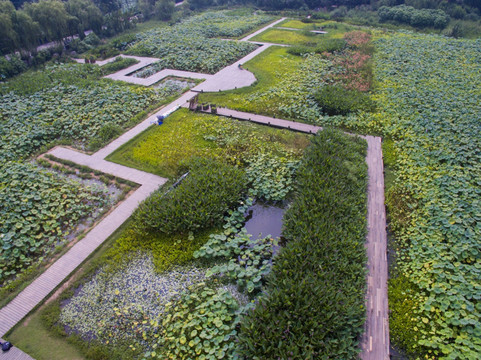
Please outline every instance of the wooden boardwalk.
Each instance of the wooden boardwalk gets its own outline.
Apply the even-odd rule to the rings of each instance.
[[[259,124],[266,125],[282,129],[286,129],[306,133],[315,134],[322,129],[322,127],[298,122],[280,119],[272,117],[233,110],[226,108],[217,108],[217,114],[215,115],[223,116],[243,121],[248,121]],[[182,106],[188,108],[188,104],[185,104]],[[201,111],[204,113],[210,113],[210,111]]]
[[[369,178],[368,187],[368,232],[366,242],[366,247],[368,258],[368,271],[366,301],[367,317],[364,334],[361,343],[361,360],[385,360],[389,359],[390,344],[389,335],[387,280],[388,275],[387,262],[387,248],[386,215],[384,201],[384,177],[381,138],[372,136],[359,136],[366,140],[368,144],[366,160]],[[316,134],[322,127],[233,110],[225,108],[217,108],[217,115],[250,122],[307,133]],[[352,136],[358,136],[353,134],[347,133]]]
[[[367,314],[367,320],[365,324],[365,330],[361,344],[361,360],[385,360],[389,359],[390,344],[389,333],[388,301],[387,286],[388,271],[387,262],[387,248],[386,215],[384,201],[384,179],[381,138],[367,135],[368,148],[366,161],[368,165],[369,180],[368,185],[368,232],[366,245],[368,258],[368,273],[366,302]]]

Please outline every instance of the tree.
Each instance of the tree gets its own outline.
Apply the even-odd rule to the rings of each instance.
[[[69,14],[79,19],[79,26],[76,28],[80,30],[78,31],[90,30],[90,29],[97,33],[99,33],[101,29],[103,21],[103,17],[100,9],[96,6],[92,0],[69,0],[66,4],[66,9]]]
[[[58,0],[42,0],[37,3],[26,3],[24,6],[25,10],[31,17],[34,21],[38,22],[44,35],[46,40],[61,41],[65,36],[73,34],[69,30],[69,25],[73,22],[72,17],[66,11],[64,3]]]
[[[11,2],[2,0],[0,3],[0,52],[3,54],[7,54],[11,52],[17,47],[18,37],[13,27],[13,23],[12,19],[15,12],[15,8]]]
[[[41,37],[41,32],[40,25],[31,18],[25,11],[21,10],[17,10],[15,14],[15,18],[13,26],[17,35],[19,40],[17,44],[17,48],[23,49],[29,51],[36,48],[39,45]]]
[[[173,0],[158,0],[155,4],[155,16],[161,20],[170,20],[175,10],[175,4]]]
[[[154,4],[155,6],[154,0],[139,0],[138,3],[138,7],[143,16],[146,20],[152,17],[152,15],[154,12]]]

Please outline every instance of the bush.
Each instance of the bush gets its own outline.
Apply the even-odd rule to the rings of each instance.
[[[448,25],[450,18],[443,10],[437,9],[436,10],[430,9],[416,9],[410,6],[401,5],[392,7],[383,6],[378,9],[379,22],[393,21],[410,25],[417,28],[432,27],[442,29]]]
[[[89,54],[95,57],[96,58],[107,59],[116,56],[120,54],[120,51],[112,46],[111,44],[106,44],[104,45],[100,45],[94,48],[89,51]]]
[[[329,13],[317,12],[315,12],[312,14],[312,18],[318,20],[330,20],[330,16]]]
[[[365,161],[366,145],[363,139],[349,137],[338,132],[327,130],[314,137],[298,171],[298,195],[284,216],[284,234],[288,242],[275,259],[271,274],[264,294],[260,295],[258,305],[241,320],[238,352],[247,359],[356,359],[359,350],[358,341],[363,329],[365,317],[364,297],[366,284],[366,257],[364,245],[366,232],[366,193],[367,171]]]
[[[135,59],[131,58],[127,58],[121,57],[120,56],[115,59],[115,61],[109,63],[102,66],[102,73],[106,75],[111,74],[128,67],[138,63],[139,61]]]
[[[136,36],[133,34],[127,34],[116,37],[114,40],[111,41],[111,45],[115,48],[120,51],[125,51],[128,47],[128,46],[136,41]]]
[[[12,56],[8,61],[3,55],[0,59],[0,80],[4,80],[12,77],[26,70],[27,67],[23,61],[17,56]]]
[[[165,195],[160,192],[156,193],[140,206],[135,216],[135,220],[138,225],[138,229],[169,234],[192,232],[222,224],[224,213],[240,199],[245,190],[247,181],[243,171],[233,166],[211,160],[193,159],[189,165],[190,170],[189,174],[178,187]]]
[[[331,116],[336,115],[346,115],[353,112],[362,111],[371,112],[375,110],[375,103],[370,99],[369,95],[355,90],[348,90],[341,86],[337,85],[325,86],[315,95],[315,98],[321,108],[326,114]]]
[[[302,56],[309,53],[313,53],[315,52],[315,48],[307,46],[301,45],[297,45],[299,46],[292,46],[287,49],[287,52],[293,55],[300,56]]]
[[[332,52],[341,51],[346,47],[346,41],[342,39],[327,39],[321,43],[316,49],[316,53],[320,53],[321,54],[325,52],[334,53]]]
[[[92,47],[100,44],[100,38],[93,32],[90,33],[90,34],[85,37],[86,38],[82,40],[82,42],[89,46],[93,46]]]

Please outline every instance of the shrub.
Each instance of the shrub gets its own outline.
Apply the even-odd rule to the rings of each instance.
[[[131,44],[136,41],[136,37],[135,34],[127,34],[116,37],[114,40],[111,41],[111,45],[115,48],[120,51],[125,51],[128,47]]]
[[[312,15],[312,18],[318,20],[329,20],[330,18],[330,17],[329,13],[318,12],[314,12]]]
[[[366,146],[364,140],[349,137],[338,132],[327,130],[314,137],[298,171],[298,195],[285,215],[283,234],[288,242],[275,259],[271,274],[264,294],[260,295],[258,305],[241,320],[238,352],[248,359],[288,359],[350,359],[356,357],[359,350],[358,339],[363,330],[365,316],[364,297],[365,291],[366,257],[364,245],[366,230],[366,192],[367,170],[365,162]]]
[[[118,56],[113,62],[106,64],[102,67],[102,73],[106,75],[109,74],[114,73],[120,70],[121,70],[138,63],[139,61],[135,59],[131,58],[126,58]]]
[[[378,9],[379,22],[393,21],[410,25],[418,28],[431,27],[442,29],[448,25],[450,18],[443,10],[437,9],[416,9],[410,6],[401,5],[392,7],[383,6]]]
[[[369,95],[355,90],[348,90],[341,86],[337,85],[325,86],[315,95],[315,98],[322,110],[327,114],[331,116],[336,115],[346,115],[353,112],[364,111],[371,112],[375,110],[375,103],[370,99]]]
[[[118,136],[123,132],[122,128],[118,125],[113,123],[108,123],[102,127],[99,131],[98,135],[99,137],[102,141],[108,141]]]
[[[82,40],[86,45],[91,46],[95,46],[99,44],[101,42],[98,36],[93,32],[90,33],[90,34],[85,37],[86,38]]]
[[[161,192],[157,192],[141,205],[136,213],[135,220],[144,230],[157,231],[168,234],[183,233],[211,227],[221,223],[225,212],[241,198],[246,186],[246,178],[243,171],[233,166],[211,160],[194,159],[189,164],[190,170],[189,174],[178,187],[165,195]]]
[[[299,46],[293,46],[288,48],[287,52],[293,55],[300,56],[302,56],[306,54],[315,52],[315,48],[307,46],[301,45],[297,45]]]
[[[321,43],[316,49],[315,51],[318,53],[330,52],[331,53],[343,50],[346,46],[346,41],[342,39],[327,39]]]
[[[17,56],[12,56],[8,61],[3,55],[0,59],[0,80],[4,80],[12,77],[26,70],[26,66],[24,62]]]

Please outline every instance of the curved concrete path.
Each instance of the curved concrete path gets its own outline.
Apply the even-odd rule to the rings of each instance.
[[[152,64],[160,60],[159,58],[134,56],[120,54],[121,57],[137,59],[140,62],[115,73],[105,76],[105,78],[146,86],[150,86],[158,82],[167,77],[171,76],[207,80],[192,89],[194,91],[213,92],[230,90],[244,87],[252,85],[256,80],[255,75],[247,70],[239,68],[238,64],[243,64],[261,53],[271,46],[281,46],[285,47],[290,45],[248,41],[253,37],[278,24],[286,19],[285,17],[271,23],[257,31],[239,40],[253,43],[259,45],[257,49],[230,65],[225,67],[215,74],[208,74],[168,69],[162,70],[146,78],[140,78],[132,76],[134,72]],[[113,62],[115,58],[95,62],[100,66]],[[84,59],[74,59],[80,63],[84,63]],[[224,39],[226,41],[236,41],[238,40]]]

